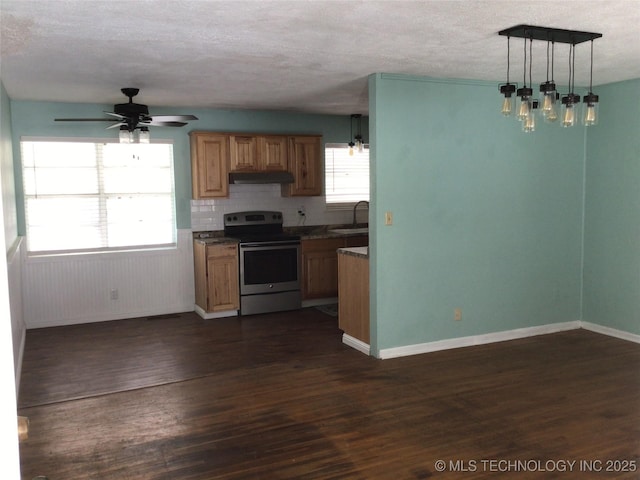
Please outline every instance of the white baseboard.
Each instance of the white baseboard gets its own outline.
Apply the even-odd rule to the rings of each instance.
[[[353,337],[345,333],[344,333],[342,337],[342,342],[346,345],[351,347],[367,355],[371,354],[370,353],[370,346],[364,342]]]
[[[197,305],[195,304],[194,309],[197,314],[204,319],[209,319],[222,318],[234,316],[238,316],[238,310],[234,310],[217,312],[207,312]]]
[[[581,321],[572,321],[568,322],[545,325],[479,335],[456,338],[424,343],[384,349],[380,350],[379,355],[379,359],[386,359],[419,354],[470,346],[478,345],[511,340],[553,333],[581,328]]]
[[[582,321],[581,324],[581,328],[594,332],[621,339],[629,341],[636,343],[640,343],[640,335],[634,334],[627,332],[600,325]]]

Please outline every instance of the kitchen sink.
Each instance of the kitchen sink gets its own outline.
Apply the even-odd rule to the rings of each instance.
[[[342,234],[368,234],[368,227],[356,227],[352,228],[342,228],[330,229],[327,231],[331,233]]]

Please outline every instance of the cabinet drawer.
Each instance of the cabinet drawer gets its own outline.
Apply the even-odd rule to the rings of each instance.
[[[207,257],[218,257],[237,256],[238,248],[237,244],[230,244],[228,245],[211,245],[207,246]]]

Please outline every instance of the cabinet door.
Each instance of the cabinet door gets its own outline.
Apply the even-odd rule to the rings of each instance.
[[[345,247],[357,247],[368,246],[368,235],[357,235],[359,236],[346,237],[345,240]]]
[[[262,136],[258,137],[258,145],[259,169],[265,171],[286,171],[288,167],[287,136],[273,136]]]
[[[283,194],[287,196],[315,196],[322,195],[323,190],[322,185],[323,181],[322,170],[322,160],[321,137],[317,136],[297,136],[293,137],[289,137],[289,170],[294,176],[295,180],[293,184],[283,187]]]
[[[338,268],[337,249],[344,246],[344,239],[320,239],[316,240],[304,240],[302,243],[302,274],[303,284],[302,293],[303,299],[325,298],[336,297],[338,293]]]
[[[234,172],[253,171],[259,170],[257,151],[257,140],[255,136],[251,136],[229,135],[230,151],[230,171]]]
[[[194,199],[202,199],[228,196],[228,139],[227,135],[203,132],[192,132],[191,137],[192,182],[192,194]]]
[[[208,298],[207,307],[207,311],[211,312],[231,310],[235,310],[239,309],[239,272],[237,246],[207,246],[207,294]]]

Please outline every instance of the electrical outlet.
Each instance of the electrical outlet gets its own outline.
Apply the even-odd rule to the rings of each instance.
[[[298,216],[303,217],[306,215],[305,208],[305,206],[304,205],[300,205],[297,212],[298,214]]]
[[[110,299],[113,300],[118,300],[119,296],[119,293],[117,289],[112,289],[110,292]]]
[[[385,225],[389,226],[393,224],[393,217],[392,212],[385,212]]]
[[[457,321],[461,321],[462,319],[462,312],[461,308],[455,308],[454,311],[454,320]]]

